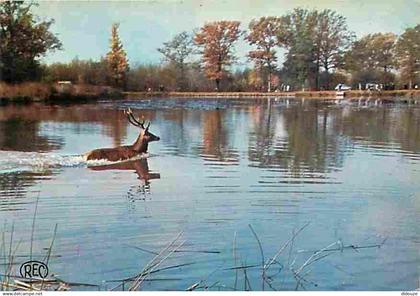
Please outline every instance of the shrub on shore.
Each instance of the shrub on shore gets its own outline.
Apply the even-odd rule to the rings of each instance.
[[[85,84],[68,85],[52,84],[36,82],[27,82],[19,84],[9,84],[0,82],[0,99],[2,100],[15,102],[20,101],[36,101],[59,100],[95,99],[104,98],[116,98],[121,97],[121,93],[117,90],[111,87]]]
[[[51,85],[41,83],[33,82],[27,82],[19,84],[7,84],[0,81],[0,98],[14,101],[19,100],[26,100],[24,99],[33,100],[44,100],[48,99],[51,95],[53,91]]]

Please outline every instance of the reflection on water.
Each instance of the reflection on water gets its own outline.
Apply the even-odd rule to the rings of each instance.
[[[27,120],[24,118],[11,117],[1,122],[0,129],[0,146],[4,150],[27,151],[42,151],[40,152],[55,150],[59,149],[62,145],[63,140],[59,137],[52,137],[48,138],[39,133],[39,121]]]
[[[123,170],[132,171],[136,173],[140,181],[140,185],[135,185],[131,186],[127,194],[129,199],[134,202],[136,200],[144,200],[146,195],[151,193],[150,190],[150,180],[156,179],[160,179],[160,173],[154,173],[149,170],[148,162],[147,158],[141,159],[116,163],[105,165],[93,166],[89,166],[89,168],[96,171],[117,170]]]
[[[0,211],[12,211],[23,210],[26,206],[27,200],[25,200],[28,188],[34,185],[38,181],[45,180],[49,180],[51,172],[49,171],[40,173],[38,172],[8,172],[0,173]]]
[[[38,216],[35,249],[39,253],[47,246],[53,224],[59,223],[56,248],[61,257],[52,260],[50,268],[65,278],[77,282],[89,282],[103,285],[103,281],[132,276],[154,256],[142,249],[158,251],[183,229],[189,252],[176,252],[167,264],[192,264],[155,277],[161,279],[148,282],[144,289],[184,289],[200,280],[232,286],[236,274],[228,269],[235,265],[232,256],[232,241],[236,232],[238,261],[251,265],[260,261],[258,246],[247,224],[251,224],[262,240],[266,257],[273,256],[281,245],[286,242],[293,232],[309,221],[308,229],[279,260],[299,265],[305,262],[309,250],[317,250],[337,240],[345,245],[377,243],[387,237],[387,243],[380,249],[340,253],[314,264],[309,279],[318,285],[307,285],[309,290],[382,290],[386,289],[407,290],[417,288],[419,257],[418,248],[420,197],[420,106],[393,105],[365,106],[344,102],[337,104],[321,101],[287,101],[280,99],[238,100],[234,99],[202,100],[167,99],[109,102],[93,105],[57,106],[36,104],[0,107],[0,214],[6,224],[16,223],[17,239],[22,239],[21,252],[27,250],[35,203],[39,194]],[[150,120],[161,141],[150,144],[150,158],[115,164],[103,163],[87,164],[80,155],[95,148],[131,144],[139,132],[127,122],[122,110],[128,107],[134,109]],[[284,275],[281,281],[273,280],[272,284],[276,289],[289,290],[296,288],[295,278]],[[249,269],[250,285],[260,290],[258,270]],[[210,248],[218,252],[203,252]]]

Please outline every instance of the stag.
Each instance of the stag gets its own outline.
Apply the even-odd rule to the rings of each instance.
[[[140,121],[140,118],[136,119],[130,108],[124,112],[127,116],[128,121],[133,125],[141,129],[140,133],[136,141],[131,145],[115,147],[116,148],[108,148],[96,149],[84,154],[85,160],[99,160],[120,161],[127,160],[147,152],[149,143],[154,141],[158,141],[161,139],[149,131],[150,121],[146,127],[144,125],[146,121]]]

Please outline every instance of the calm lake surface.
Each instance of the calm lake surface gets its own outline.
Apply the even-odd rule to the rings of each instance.
[[[184,290],[198,282],[212,290],[229,290],[234,288],[262,290],[260,248],[249,224],[260,239],[266,262],[299,230],[309,223],[287,246],[269,268],[264,289],[295,290],[298,281],[293,274],[318,250],[325,248],[336,250],[320,253],[326,256],[301,269],[298,290],[412,290],[419,287],[420,244],[420,105],[392,104],[374,106],[348,102],[334,103],[311,101],[211,99],[207,100],[156,99],[62,106],[38,104],[0,107],[0,221],[4,244],[8,246],[13,229],[16,268],[29,259],[32,228],[36,206],[32,259],[43,260],[57,228],[52,255],[48,264],[50,272],[67,281],[95,284],[101,289],[122,288],[116,280],[134,276],[160,251],[183,231],[176,244],[186,242],[159,267],[186,265],[151,274],[141,287],[146,290]],[[122,111],[128,107],[152,122],[150,130],[162,139],[149,145],[149,158],[118,166],[84,162],[81,154],[93,149],[133,143],[139,130],[128,123]],[[0,262],[4,262],[4,247],[0,247]],[[95,289],[75,286],[74,290]],[[368,247],[383,243],[381,247]]]

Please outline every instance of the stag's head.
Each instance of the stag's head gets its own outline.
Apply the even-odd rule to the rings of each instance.
[[[159,141],[160,139],[159,137],[153,134],[149,131],[150,125],[150,120],[146,127],[145,125],[145,121],[135,117],[130,108],[127,108],[129,109],[124,111],[124,112],[127,116],[129,122],[133,125],[141,129],[138,141],[140,141],[145,144],[155,141]]]

